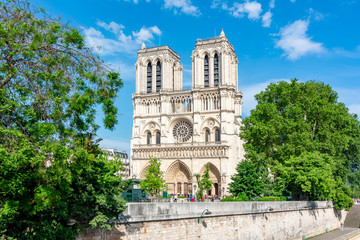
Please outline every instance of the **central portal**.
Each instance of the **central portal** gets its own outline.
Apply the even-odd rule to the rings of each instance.
[[[178,160],[177,160],[169,167],[168,171],[166,171],[165,181],[169,188],[169,193],[176,194],[187,195],[191,194],[192,189],[191,186],[191,178],[192,174],[188,168],[182,161]]]

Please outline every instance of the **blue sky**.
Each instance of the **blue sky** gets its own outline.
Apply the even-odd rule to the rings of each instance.
[[[239,88],[244,94],[243,117],[248,116],[251,109],[257,105],[252,96],[265,88],[269,83],[296,77],[302,81],[318,80],[330,85],[339,95],[339,101],[344,102],[351,112],[360,115],[360,13],[360,0],[333,0],[329,1],[301,0],[239,0],[235,1],[211,0],[204,1],[184,0],[32,0],[33,3],[46,9],[48,13],[54,16],[61,16],[63,20],[80,29],[86,38],[87,44],[95,50],[104,61],[120,72],[124,84],[116,103],[119,110],[119,123],[114,131],[105,130],[102,126],[97,135],[104,140],[100,145],[129,151],[132,126],[132,95],[135,90],[135,65],[138,50],[143,42],[149,47],[168,45],[180,55],[184,70],[184,88],[189,88],[191,84],[191,54],[197,39],[206,39],[219,35],[222,29],[234,47],[239,61]],[[102,115],[98,113],[97,120],[101,126]]]

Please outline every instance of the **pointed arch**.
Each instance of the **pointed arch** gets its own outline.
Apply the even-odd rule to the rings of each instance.
[[[217,183],[220,184],[221,182],[221,175],[219,170],[218,169],[213,163],[209,162],[205,164],[204,164],[200,172],[201,176],[203,174],[205,170],[205,166],[208,164],[209,164],[210,170],[210,179],[213,183]]]
[[[161,90],[162,82],[162,66],[160,60],[158,60],[156,64],[156,92],[159,92]]]
[[[150,167],[149,163],[146,167],[144,167],[139,176],[140,179],[145,179],[145,176],[148,171],[149,167]]]
[[[191,181],[192,177],[192,174],[190,169],[185,163],[180,160],[177,160],[171,164],[168,168],[165,174],[166,183],[167,182],[171,182],[175,180],[178,172],[182,172],[186,177],[188,181]]]
[[[147,65],[147,93],[153,92],[152,91],[152,65],[150,61],[149,61]]]
[[[219,57],[218,53],[215,53],[214,56],[214,70],[213,68],[214,76],[214,86],[218,86],[219,84],[219,74],[220,76],[219,67]]]
[[[209,87],[209,57],[207,53],[204,58],[204,87]]]
[[[214,141],[215,139],[215,142],[220,142],[221,140],[221,132],[219,128],[216,128],[214,132],[215,137]]]

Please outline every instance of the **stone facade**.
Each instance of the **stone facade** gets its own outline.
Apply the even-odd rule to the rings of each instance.
[[[133,128],[131,141],[132,173],[133,178],[143,179],[149,163],[149,157],[156,157],[162,160],[161,170],[165,172],[165,180],[169,187],[169,193],[193,194],[197,189],[195,174],[203,174],[206,164],[210,164],[210,176],[214,184],[210,194],[222,195],[226,192],[230,178],[235,172],[236,166],[243,157],[244,153],[239,135],[241,120],[242,93],[238,91],[238,61],[232,46],[223,32],[220,36],[213,39],[197,41],[192,56],[192,90],[182,90],[182,68],[179,55],[167,46],[163,46],[152,48],[146,48],[144,44],[138,52],[138,59],[136,63],[136,92],[133,96],[134,113],[133,118]]]

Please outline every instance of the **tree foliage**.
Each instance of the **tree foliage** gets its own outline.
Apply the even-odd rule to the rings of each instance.
[[[276,181],[276,186],[281,190],[286,188],[287,190],[291,192],[295,199],[320,200],[324,200],[330,198],[334,193],[336,183],[333,173],[334,161],[332,157],[327,155],[316,152],[305,152],[298,156],[292,156],[282,164],[278,164],[276,167],[276,171],[278,175]]]
[[[113,72],[85,46],[84,39],[78,30],[63,23],[58,19],[49,17],[44,10],[35,8],[26,0],[10,1],[0,2],[0,169],[0,236],[5,238],[28,239],[72,239],[74,231],[81,226],[109,227],[109,220],[115,219],[124,208],[124,203],[119,197],[121,189],[121,179],[113,174],[119,170],[120,164],[115,161],[109,162],[102,154],[97,144],[95,119],[96,107],[101,106],[104,113],[104,126],[112,130],[117,122],[114,101],[123,84],[118,73]],[[76,220],[76,225],[70,226],[66,223],[71,219]]]
[[[203,174],[204,175],[196,174],[195,175],[197,182],[197,188],[196,195],[195,193],[197,199],[200,200],[202,199],[203,193],[206,190],[211,190],[213,182],[210,179],[210,168],[209,164],[206,164],[205,166],[205,170]]]
[[[200,174],[195,174],[195,175],[197,182],[197,190],[195,194],[196,196],[197,201],[201,201],[203,195],[204,187],[201,181],[201,177]]]
[[[211,190],[213,182],[210,179],[210,168],[209,164],[206,164],[205,166],[205,170],[201,178],[201,185],[202,185],[204,190]]]
[[[237,173],[231,177],[232,182],[229,185],[229,191],[234,195],[238,197],[242,195],[246,195],[246,196],[251,198],[255,198],[259,196],[263,193],[264,188],[263,181],[260,177],[257,166],[251,161],[244,160],[240,162],[237,166]]]
[[[271,84],[263,91],[255,96],[258,103],[255,110],[251,110],[251,115],[243,121],[241,138],[245,140],[246,159],[253,161],[260,169],[264,173],[264,177],[268,177],[269,173],[266,169],[270,169],[271,174],[276,181],[280,177],[285,191],[292,189],[294,197],[305,198],[312,198],[312,196],[321,196],[330,199],[330,193],[326,190],[329,186],[320,189],[307,191],[317,180],[312,179],[316,171],[322,172],[326,169],[331,169],[330,177],[336,180],[339,189],[347,189],[343,183],[347,183],[349,174],[352,166],[358,166],[359,158],[353,155],[354,149],[358,149],[357,140],[360,135],[359,123],[356,115],[350,114],[344,104],[337,101],[337,94],[330,86],[320,82],[310,81],[301,84],[297,79],[292,79],[290,83],[282,81],[276,84]],[[298,168],[312,168],[305,163],[306,159],[311,161],[315,164],[313,172],[303,172],[307,175],[306,180],[286,172]],[[300,163],[300,166],[289,166],[293,163]],[[307,190],[300,194],[298,189]],[[321,195],[318,191],[325,191]]]
[[[161,191],[167,190],[168,187],[163,176],[164,172],[160,170],[161,162],[160,160],[154,157],[153,157],[151,158],[150,159],[149,166],[145,175],[145,179],[140,182],[141,190],[149,192],[150,195],[157,194]]]

